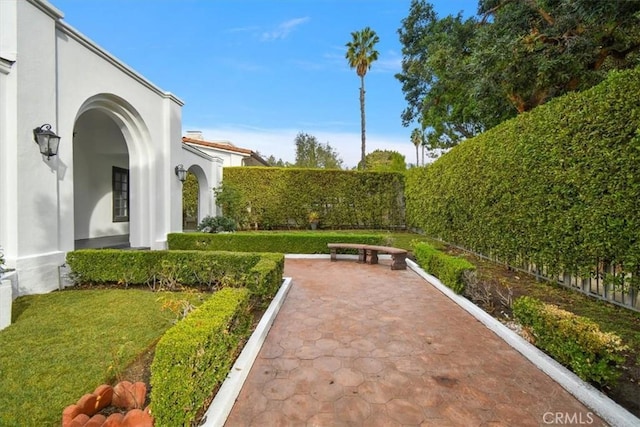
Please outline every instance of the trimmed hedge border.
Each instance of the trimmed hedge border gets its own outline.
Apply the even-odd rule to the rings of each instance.
[[[157,426],[191,425],[215,388],[224,381],[233,363],[240,342],[248,337],[252,320],[249,308],[250,292],[246,289],[224,289],[217,292],[197,309],[165,333],[157,345],[151,368],[151,410]]]
[[[329,254],[327,244],[336,242],[351,243],[358,243],[374,245],[384,245],[386,239],[381,235],[369,234],[327,233],[310,232],[306,233],[267,232],[263,233],[236,233],[220,234],[198,233],[170,233],[167,238],[170,250],[192,250],[215,251],[223,250],[227,251],[248,252],[256,251],[265,252],[307,254]]]
[[[187,250],[141,251],[110,249],[86,249],[69,252],[67,256],[67,262],[71,270],[75,282],[90,283],[146,284],[155,289],[172,289],[179,286],[207,285],[211,287],[247,287],[253,295],[262,300],[273,297],[281,285],[284,268],[284,255],[277,253],[270,253],[210,251]]]
[[[620,337],[613,333],[602,332],[596,323],[587,318],[576,315],[551,304],[546,304],[535,298],[524,296],[515,300],[512,307],[514,316],[532,337],[535,345],[548,353],[561,364],[568,367],[582,379],[604,385],[614,383],[621,373],[619,366],[625,359],[622,353],[627,347],[623,345]]]
[[[404,229],[404,174],[399,172],[385,172],[263,167],[258,168],[236,167],[224,167],[223,187],[233,188],[238,197],[235,211],[223,203],[222,209],[225,214],[231,216],[243,226],[257,226],[261,229],[309,228],[309,212],[318,212],[321,227],[336,229],[345,228]]]
[[[422,268],[426,271],[435,276],[444,284],[453,290],[456,294],[462,294],[465,288],[463,277],[464,271],[475,270],[475,266],[463,258],[454,257],[443,253],[426,243],[420,242],[414,246],[414,255],[418,264]]]

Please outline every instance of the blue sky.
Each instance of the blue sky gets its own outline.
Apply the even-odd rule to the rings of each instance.
[[[62,0],[49,0],[65,14],[66,22],[164,90],[172,92],[185,102],[182,112],[183,131],[201,130],[207,140],[228,140],[238,146],[293,162],[295,157],[294,138],[298,132],[306,132],[335,148],[348,167],[356,166],[360,156],[359,79],[344,57],[351,32],[370,26],[381,40],[377,46],[379,57],[365,78],[366,93],[367,153],[377,149],[395,150],[405,155],[408,163],[415,162],[415,150],[409,138],[412,128],[402,127],[400,116],[406,105],[400,84],[393,75],[401,71],[401,45],[396,32],[409,11],[410,0]],[[465,15],[475,14],[477,7],[477,0],[436,0],[432,2],[440,17],[463,11]]]

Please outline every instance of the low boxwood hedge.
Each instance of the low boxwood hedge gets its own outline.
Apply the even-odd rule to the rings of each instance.
[[[307,254],[329,254],[327,243],[359,243],[377,245],[385,244],[383,235],[370,234],[332,233],[307,232],[309,233],[264,232],[266,233],[236,233],[220,234],[198,233],[173,233],[168,235],[168,245],[170,250],[193,250],[253,252],[253,251],[266,252]]]
[[[454,257],[443,253],[427,243],[421,242],[414,245],[414,255],[418,264],[427,272],[439,278],[442,283],[449,287],[459,295],[464,291],[465,285],[463,278],[464,272],[468,270],[475,270],[475,266],[463,258]]]
[[[627,348],[622,343],[620,337],[613,333],[602,332],[596,323],[587,318],[579,316],[531,297],[524,296],[515,300],[512,307],[514,316],[532,336],[535,345],[549,354],[560,363],[568,367],[581,378],[601,385],[614,383],[621,373],[619,365],[625,361],[622,352]]]
[[[250,294],[247,289],[223,289],[215,294],[187,317],[168,330],[157,344],[154,359],[151,366],[151,409],[156,426],[177,426],[192,425],[197,415],[216,387],[223,382],[234,361],[239,344],[249,335],[251,320],[249,305]]]
[[[213,288],[230,287],[247,287],[253,295],[261,299],[274,296],[281,283],[284,266],[284,258],[283,254],[246,252],[242,253],[219,251],[180,251],[176,250],[154,251],[140,251],[109,249],[88,249],[68,252],[67,263],[71,269],[74,281],[86,284],[99,283],[118,283],[127,285],[146,284],[155,289],[174,289],[180,286],[207,285]]]

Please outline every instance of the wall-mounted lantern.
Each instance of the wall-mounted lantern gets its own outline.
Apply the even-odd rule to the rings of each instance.
[[[185,170],[182,164],[180,164],[175,167],[175,173],[179,180],[184,183],[185,179],[186,181],[187,174],[187,170]]]
[[[41,155],[46,155],[48,160],[53,156],[58,155],[58,150],[60,139],[60,137],[51,131],[51,124],[45,124],[39,127],[38,127],[33,130],[35,142],[38,144]]]

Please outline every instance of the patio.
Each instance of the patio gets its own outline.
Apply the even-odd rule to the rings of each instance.
[[[226,422],[226,426],[305,425],[331,426],[350,425],[384,426],[417,425],[506,425],[535,426],[547,424],[572,424],[607,425],[594,413],[502,339],[413,271],[390,271],[388,259],[377,265],[363,265],[347,259],[332,263],[327,259],[286,259],[285,275],[293,278],[292,286]]]

